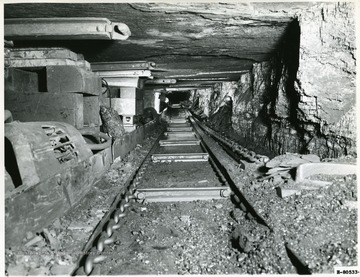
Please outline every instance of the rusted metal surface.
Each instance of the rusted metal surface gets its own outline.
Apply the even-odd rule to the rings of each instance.
[[[229,187],[199,187],[201,188],[194,187],[189,188],[159,188],[141,189],[137,189],[135,193],[135,197],[140,201],[151,202],[156,202],[191,201],[204,200],[219,199],[226,198],[230,196],[231,191]]]
[[[105,18],[95,18],[89,17],[85,18],[77,17],[64,17],[62,18],[22,18],[6,19],[4,31],[6,38],[10,40],[66,40],[70,39],[81,40],[88,39],[92,40],[96,39],[103,40],[126,40],[131,34],[129,27],[125,24],[112,22]]]
[[[208,161],[209,155],[206,153],[178,153],[174,154],[153,154],[152,156],[152,160],[154,163],[159,162],[191,162],[198,161],[196,162]]]

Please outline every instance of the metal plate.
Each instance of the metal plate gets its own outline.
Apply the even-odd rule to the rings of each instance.
[[[208,161],[209,156],[208,153],[179,153],[177,154],[153,154],[152,156],[152,160],[154,163],[159,162],[189,162],[200,161],[198,162],[204,161]]]
[[[196,139],[197,140],[160,140],[159,142],[160,146],[185,146],[196,145],[200,145],[200,140]]]
[[[169,122],[168,127],[174,128],[173,127],[177,128],[175,127],[188,127],[192,125],[188,122],[184,122],[186,123],[170,123]]]
[[[230,188],[225,186],[220,187],[211,187],[189,188],[156,188],[142,189],[138,189],[135,194],[138,200],[142,201],[153,202],[169,202],[188,201],[205,200],[218,199],[222,199],[226,198],[230,196],[231,192]]]
[[[191,127],[169,127],[168,126],[167,131],[174,132],[189,132],[193,131],[193,128]]]
[[[184,131],[180,131],[178,132],[164,132],[164,135],[170,137],[182,137],[195,136],[195,132],[188,132]]]
[[[188,121],[188,120],[182,117],[183,118],[173,118],[168,121],[171,123],[187,123]]]

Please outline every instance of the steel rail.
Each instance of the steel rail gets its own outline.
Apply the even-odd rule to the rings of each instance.
[[[226,137],[219,134],[210,128],[200,123],[200,121],[195,118],[192,118],[193,121],[197,123],[198,126],[221,143],[229,147],[234,153],[238,154],[243,157],[243,159],[249,162],[254,163],[265,163],[270,160],[267,156],[263,155],[257,154],[253,151],[251,151],[247,149],[239,144],[235,142],[234,142]]]

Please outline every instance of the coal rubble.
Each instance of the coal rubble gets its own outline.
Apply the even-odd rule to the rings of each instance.
[[[356,175],[339,176],[323,175],[310,176],[312,179],[331,182],[331,184],[314,190],[302,190],[298,193],[284,198],[279,197],[275,189],[288,179],[276,178],[261,179],[250,183],[242,188],[248,200],[259,213],[273,231],[277,239],[283,242],[305,265],[311,273],[334,273],[334,266],[357,266],[357,207]]]
[[[245,218],[244,214],[229,201],[218,200],[183,203],[151,203],[142,205],[136,204],[132,209],[123,225],[117,234],[117,243],[112,252],[111,257],[108,261],[101,265],[101,274],[217,274],[245,274],[268,273],[297,273],[288,259],[283,244],[276,241],[268,228]],[[115,267],[113,260],[117,261]]]

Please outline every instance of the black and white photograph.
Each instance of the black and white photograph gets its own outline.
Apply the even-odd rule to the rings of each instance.
[[[355,1],[156,1],[80,1],[7,1],[2,5],[4,45],[3,74],[4,139],[3,148],[3,243],[1,276],[148,275],[311,275],[358,276],[360,272],[358,249],[357,152],[357,89],[357,43],[359,39],[359,3]]]

